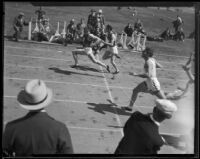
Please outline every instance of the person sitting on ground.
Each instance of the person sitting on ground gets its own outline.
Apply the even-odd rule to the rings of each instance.
[[[75,39],[76,35],[75,37],[76,32],[76,28],[75,19],[71,19],[69,26],[68,24],[66,31],[67,29],[66,34],[68,40],[69,38],[69,42],[72,43]]]
[[[153,113],[143,114],[138,111],[134,112],[131,116],[127,121],[123,129],[124,135],[120,142],[119,143],[115,151],[115,154],[122,154],[143,155],[153,155],[157,154],[160,149],[163,145],[169,145],[168,140],[163,137],[162,136],[159,132],[159,127],[160,125],[164,120],[172,118],[173,114],[173,113],[177,111],[177,106],[172,102],[168,100],[164,99],[156,99],[155,104],[156,102],[156,105],[153,109]]]
[[[28,26],[28,21],[27,23],[24,19],[24,13],[20,12],[18,16],[14,18],[13,25],[13,26],[15,33],[13,34],[13,38],[15,41],[19,41],[18,40],[21,36],[22,30],[23,32],[23,27],[26,26]]]
[[[125,34],[126,33],[128,37],[131,37],[133,33],[133,29],[130,23],[128,23],[128,24],[124,29]]]
[[[174,40],[184,41],[185,37],[185,35],[183,31],[183,28],[180,28],[176,33],[174,36]]]
[[[97,15],[97,14],[95,10],[93,9],[91,9],[91,12],[88,17],[87,26],[92,34],[95,34],[95,28],[97,24],[97,17],[96,19]]]
[[[20,91],[17,97],[20,106],[25,109],[29,111],[25,116],[20,118],[13,121],[8,122],[5,127],[3,134],[3,142],[2,146],[3,150],[6,154],[11,155],[22,157],[30,157],[35,155],[52,154],[72,154],[73,150],[71,138],[69,131],[65,124],[52,118],[52,117],[47,114],[45,107],[49,106],[53,99],[53,93],[51,89],[47,87],[44,81],[38,79],[34,79],[29,81],[28,82],[23,90]]]
[[[169,27],[167,27],[167,29],[159,36],[165,40],[173,39],[172,38],[172,34]]]
[[[72,51],[72,53],[75,63],[76,64],[71,67],[75,68],[78,67],[78,55],[87,55],[90,60],[94,63],[103,67],[106,68],[107,71],[110,72],[109,65],[107,65],[103,63],[95,57],[94,52],[92,49],[92,48],[102,42],[102,40],[98,37],[90,33],[89,29],[86,27],[84,30],[83,47],[84,48],[77,48],[77,49]]]

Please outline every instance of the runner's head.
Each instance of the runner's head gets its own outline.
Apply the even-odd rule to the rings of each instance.
[[[153,57],[153,49],[149,47],[145,47],[147,48],[142,52],[142,57],[146,59],[147,58],[148,60],[149,57]]]
[[[113,31],[112,30],[112,26],[108,24],[106,27],[106,31],[109,32]]]

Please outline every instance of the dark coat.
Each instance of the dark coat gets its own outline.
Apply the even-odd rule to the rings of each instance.
[[[124,129],[124,136],[120,142],[115,152],[115,154],[135,154],[139,155],[144,154],[157,154],[157,152],[164,143],[160,135],[159,134],[158,127],[151,119],[149,115],[145,115],[137,111],[133,113],[126,123]]]
[[[9,122],[6,126],[3,136],[3,149],[8,151],[9,152],[15,152],[17,157],[18,156],[29,156],[37,154],[69,154],[73,153],[73,149],[71,139],[71,137],[67,128],[64,124],[58,121],[57,121],[51,117],[45,112],[29,112],[27,115],[14,121]]]
[[[127,25],[124,29],[124,31],[127,35],[127,36],[131,37],[133,32],[133,28],[128,26]]]

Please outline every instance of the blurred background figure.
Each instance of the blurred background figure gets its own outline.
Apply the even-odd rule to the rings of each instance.
[[[128,23],[126,27],[125,26],[124,31],[127,35],[127,36],[131,37],[133,32],[133,29],[130,23]]]
[[[24,13],[20,12],[18,16],[14,18],[13,25],[14,30],[15,32],[13,36],[13,38],[15,41],[19,41],[18,40],[21,36],[21,32],[23,31],[23,27],[26,26],[28,26],[28,21],[27,23],[24,19],[24,15],[25,17]]]

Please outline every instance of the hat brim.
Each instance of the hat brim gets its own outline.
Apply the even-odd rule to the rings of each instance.
[[[24,90],[20,91],[17,97],[18,102],[21,107],[28,110],[36,110],[41,109],[48,106],[52,101],[53,95],[53,93],[51,89],[47,88],[47,98],[41,103],[33,105],[35,104],[31,104],[27,103],[27,101],[25,99],[26,94]]]

